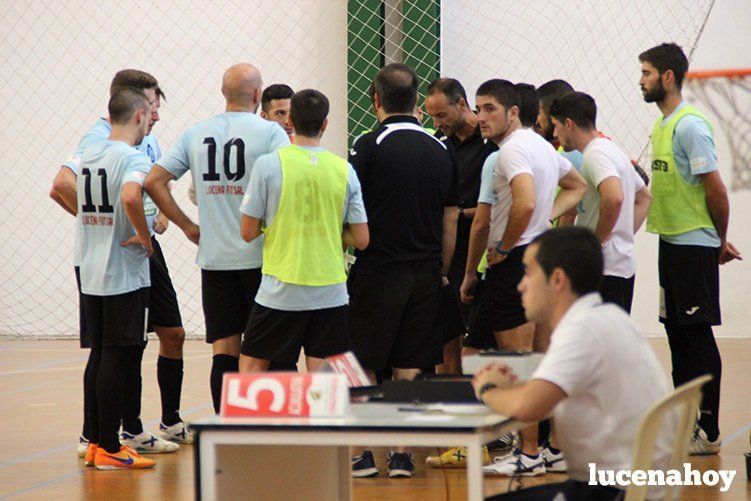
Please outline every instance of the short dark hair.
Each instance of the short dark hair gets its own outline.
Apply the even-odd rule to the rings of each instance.
[[[521,122],[524,127],[532,127],[536,123],[539,110],[539,98],[534,85],[526,83],[517,83],[515,87],[519,95],[521,104],[519,117]]]
[[[320,132],[324,122],[329,112],[329,101],[325,95],[319,91],[311,89],[305,89],[294,94],[291,99],[290,117],[296,134],[307,137],[316,137]]]
[[[126,69],[117,72],[112,81],[110,87],[110,96],[114,95],[123,88],[133,88],[141,91],[155,87],[156,94],[162,98],[167,98],[159,86],[157,79],[150,74],[140,70],[132,69]]]
[[[374,88],[380,99],[381,105],[386,113],[402,113],[412,115],[417,101],[417,91],[419,83],[418,77],[414,70],[409,66],[401,63],[393,63],[387,65],[378,72],[374,80]]]
[[[541,234],[534,239],[531,243],[538,245],[536,259],[548,278],[556,268],[561,268],[571,282],[572,291],[579,296],[599,290],[603,272],[603,258],[601,244],[589,229],[578,226],[551,229]]]
[[[285,84],[272,84],[264,89],[262,93],[261,104],[262,111],[268,111],[270,102],[276,99],[291,99],[294,94],[293,88]]]
[[[519,94],[513,83],[507,80],[499,79],[492,79],[481,84],[476,93],[477,96],[491,96],[495,98],[497,102],[504,106],[507,110],[514,106],[521,109],[521,102]]]
[[[459,81],[453,78],[444,78],[439,78],[430,83],[427,89],[427,95],[432,95],[439,92],[446,96],[451,104],[457,104],[460,99],[464,99],[467,104],[468,102],[466,91]]]
[[[596,116],[597,110],[595,100],[590,96],[582,92],[573,92],[555,100],[550,107],[550,115],[561,123],[570,118],[578,127],[589,130],[596,128]]]
[[[537,88],[538,95],[540,100],[540,104],[545,110],[549,110],[551,105],[554,100],[559,98],[574,91],[574,89],[567,81],[560,79],[554,79],[544,84]]]
[[[120,125],[125,124],[130,120],[138,109],[143,109],[148,113],[150,109],[150,104],[148,99],[141,89],[124,87],[118,90],[115,94],[111,96],[108,106],[109,117],[112,123]]]
[[[672,70],[675,76],[676,85],[680,89],[689,66],[688,60],[681,47],[674,43],[663,43],[639,54],[639,62],[647,62],[653,65],[661,75],[667,71]]]

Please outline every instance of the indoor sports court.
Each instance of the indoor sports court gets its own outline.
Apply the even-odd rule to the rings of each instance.
[[[571,0],[253,0],[240,4],[221,0],[206,6],[190,2],[10,3],[1,12],[4,75],[2,143],[9,181],[2,185],[5,241],[0,267],[0,389],[1,405],[0,499],[487,499],[748,499],[751,478],[748,263],[751,236],[745,218],[751,207],[751,58],[750,11],[745,0],[578,2]],[[608,277],[608,245],[626,195],[609,223],[604,220],[606,192],[586,175],[593,155],[562,140],[583,137],[576,109],[567,116],[561,93],[545,101],[544,84],[557,80],[596,103],[596,141],[610,141],[649,178],[639,186],[651,193],[643,227],[630,219],[631,313],[609,304],[647,358],[626,363],[630,347],[605,359],[559,351],[577,304],[600,291],[578,290],[575,252],[543,254],[544,234],[510,236],[518,185],[500,171],[516,121],[549,150],[560,152],[582,186],[557,184],[572,193],[566,211],[576,227],[597,209],[589,237],[600,239],[598,276]],[[434,343],[443,362],[432,363],[427,342],[411,341],[430,363],[405,362],[404,350],[358,342],[357,331],[375,339],[391,328],[388,317],[418,257],[406,246],[422,238],[435,240],[433,279],[441,279],[442,303],[431,310],[405,307],[394,347],[406,332],[449,331],[446,310],[457,311],[461,333]],[[547,331],[551,348],[508,349],[506,334],[481,322],[474,308],[502,291],[463,280],[491,280],[474,256],[497,269],[523,241],[513,293],[534,335]],[[334,233],[336,273],[325,269],[327,247],[309,240],[324,205],[318,180],[292,192],[292,165],[304,158],[314,166],[338,166]],[[694,470],[699,481],[677,488],[597,477],[595,468],[614,458],[631,471]],[[435,221],[435,233],[410,222],[433,179],[429,168],[405,182],[411,163],[438,166],[445,157],[453,166],[451,185],[435,212],[418,213],[414,221]],[[117,153],[131,159],[111,211],[113,173],[90,152],[102,140],[127,142]],[[527,83],[535,93],[532,125],[521,124],[523,99],[508,105],[499,87]],[[208,118],[249,111],[253,132],[206,132]],[[677,44],[689,63],[684,72],[646,50],[668,41]],[[302,308],[288,304],[320,298],[311,289],[337,286],[347,300]],[[109,309],[92,299],[131,294],[136,281],[145,298]],[[415,74],[409,112],[393,110],[403,78]],[[462,171],[463,128],[484,156]],[[693,254],[680,254],[680,246],[712,248],[709,279]],[[452,124],[429,100],[441,93],[463,114]],[[534,318],[535,297],[532,270],[542,270],[546,305]],[[400,143],[392,177],[380,171],[388,143]],[[543,226],[568,235],[551,198]],[[444,237],[466,231],[458,284],[444,259],[457,263],[461,236]],[[680,127],[679,106],[704,132],[693,136]],[[113,269],[112,256],[130,246],[138,258]],[[435,82],[444,77],[461,83],[463,102]],[[570,404],[603,398],[597,416]],[[576,415],[604,423],[576,434]],[[702,293],[717,301],[717,315],[704,316]],[[570,460],[568,472],[553,468],[547,452]],[[340,363],[330,357],[352,350],[361,364]],[[541,469],[523,469],[519,456],[539,457]],[[492,347],[466,342],[484,328]],[[123,186],[138,187],[135,213]],[[501,120],[485,105],[489,95],[505,114]],[[317,317],[315,312],[338,308],[344,316]],[[523,490],[547,485],[537,497],[523,497]],[[691,221],[677,224],[693,205],[700,207]],[[329,330],[342,335],[339,345],[320,334]],[[155,278],[154,255],[160,254],[162,278]],[[705,371],[718,377],[689,387]],[[257,251],[262,261],[233,262]],[[578,165],[565,154],[574,150],[584,160]],[[512,209],[499,207],[506,189]],[[595,320],[568,329],[594,329]],[[494,136],[495,119],[507,128]],[[706,344],[691,344],[700,331]]]

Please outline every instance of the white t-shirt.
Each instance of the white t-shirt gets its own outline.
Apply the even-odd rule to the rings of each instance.
[[[531,221],[514,247],[530,243],[535,237],[548,229],[555,196],[555,190],[559,180],[570,171],[572,164],[562,156],[558,154],[554,148],[538,134],[530,129],[523,128],[515,131],[503,140],[499,146],[499,150],[488,156],[484,165],[478,202],[492,205],[489,239],[489,246],[501,240],[508,222],[509,213],[512,202],[511,181],[518,175],[527,173],[533,176],[536,203]]]
[[[599,209],[601,198],[597,187],[606,179],[612,177],[619,177],[623,194],[623,201],[619,216],[609,239],[603,247],[604,265],[604,275],[630,278],[635,274],[636,266],[633,250],[634,244],[634,203],[636,193],[646,185],[636,172],[627,156],[615,142],[606,138],[595,138],[584,148],[581,174],[587,183],[587,190],[582,200],[583,212],[578,214],[576,224],[594,231],[597,226],[600,214]]]
[[[598,470],[609,469],[618,470],[631,469],[634,443],[638,427],[645,413],[653,403],[671,391],[666,375],[649,344],[625,312],[616,305],[603,303],[599,293],[590,293],[578,299],[566,313],[552,334],[549,348],[532,378],[550,382],[561,388],[568,396],[554,408],[553,415],[558,443],[566,456],[569,478],[580,481],[589,481],[588,463],[595,463]],[[675,414],[668,414],[655,446],[654,469],[665,468],[668,464],[677,422]]]

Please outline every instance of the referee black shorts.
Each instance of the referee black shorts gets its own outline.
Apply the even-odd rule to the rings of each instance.
[[[176,293],[170,277],[166,262],[161,248],[155,237],[151,237],[153,253],[149,260],[150,276],[151,283],[150,294],[148,326],[148,332],[154,332],[154,327],[182,327],[182,323]]]
[[[411,369],[427,367],[443,363],[443,331],[440,325],[439,309],[441,304],[441,267],[439,261],[400,263],[387,272],[359,274],[356,266],[351,270],[348,280],[348,288],[350,296],[350,339],[354,352],[366,370],[379,370],[389,367]]]
[[[261,280],[261,268],[240,270],[201,270],[202,290],[202,304],[204,313],[206,329],[206,343],[212,343],[218,340],[242,333],[248,321]]]
[[[143,288],[128,293],[110,296],[99,296],[82,294],[84,315],[90,342],[92,346],[96,345],[104,347],[128,347],[137,346],[144,347],[146,343],[146,318],[149,301],[149,288]]]
[[[246,356],[273,361],[276,366],[294,366],[300,355],[300,351],[303,346],[307,357],[324,358],[345,352],[349,349],[347,340],[348,326],[347,306],[301,311],[286,311],[269,308],[256,303],[254,306],[243,335],[241,353]]]
[[[700,246],[671,244],[661,239],[659,245],[658,269],[660,289],[660,322],[681,325],[688,325],[698,323],[708,323],[712,325],[721,325],[721,318],[719,288],[719,248]]]

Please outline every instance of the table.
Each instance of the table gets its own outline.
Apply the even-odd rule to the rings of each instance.
[[[467,446],[467,471],[468,499],[474,501],[483,499],[482,446],[504,433],[522,428],[523,424],[509,418],[493,414],[469,415],[416,412],[414,406],[400,404],[362,403],[351,405],[349,416],[341,418],[224,418],[217,416],[191,423],[196,437],[195,451],[196,497],[203,500],[257,499],[262,500],[342,500],[351,499],[350,446]]]

